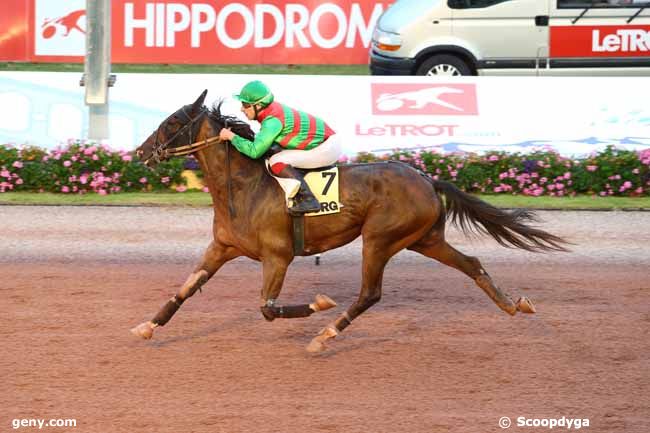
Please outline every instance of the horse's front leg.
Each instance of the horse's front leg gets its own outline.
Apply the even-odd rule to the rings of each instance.
[[[276,301],[281,291],[288,266],[291,260],[277,257],[273,257],[263,261],[263,277],[262,300],[261,312],[266,320],[271,321],[277,318],[298,318],[307,317],[315,312],[325,310],[336,306],[336,303],[326,295],[320,294],[316,295],[314,302],[307,304],[283,306],[276,305]]]
[[[153,335],[153,331],[156,327],[165,325],[172,317],[184,302],[205,284],[218,270],[222,265],[231,260],[242,255],[240,251],[233,247],[223,245],[215,240],[210,245],[206,251],[200,264],[198,264],[181,288],[158,312],[152,319],[137,326],[131,330],[132,333],[145,339],[150,339]]]

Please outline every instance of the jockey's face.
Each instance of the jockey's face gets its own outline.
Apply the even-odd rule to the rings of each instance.
[[[254,120],[256,119],[255,106],[251,104],[246,103],[242,103],[242,107],[241,110],[246,116],[249,120]],[[258,111],[259,109],[260,108],[258,104]]]

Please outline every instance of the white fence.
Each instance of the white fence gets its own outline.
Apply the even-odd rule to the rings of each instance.
[[[434,80],[424,77],[329,76],[169,74],[118,74],[116,86],[110,89],[110,146],[116,149],[134,149],[170,113],[194,100],[203,89],[209,89],[208,101],[227,96],[225,106],[228,113],[238,113],[238,104],[229,97],[251,79],[262,79],[273,89],[277,100],[321,117],[345,138],[345,153],[352,154],[362,151],[382,152],[397,148],[436,148],[442,151],[478,151],[492,149],[522,151],[549,146],[566,155],[588,153],[612,144],[631,149],[650,148],[650,86],[647,78],[464,77],[455,79]],[[83,138],[87,135],[87,115],[78,73],[2,72],[0,76],[0,143],[31,144],[52,148],[70,139]]]

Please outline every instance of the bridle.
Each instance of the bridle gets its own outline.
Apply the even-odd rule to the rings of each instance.
[[[173,156],[180,156],[190,154],[207,147],[220,140],[218,137],[211,137],[199,142],[193,142],[194,133],[193,128],[196,123],[206,111],[205,105],[193,119],[187,112],[185,106],[170,116],[162,122],[155,132],[155,140],[152,149],[152,158],[157,164]],[[181,112],[189,121],[176,132],[173,136],[162,143],[159,142],[160,129],[167,126],[169,119]],[[170,144],[185,133],[187,133],[187,141],[191,144],[172,148],[168,148]]]
[[[171,157],[190,154],[206,148],[215,143],[221,141],[220,136],[210,137],[198,142],[193,142],[193,134],[192,129],[194,125],[208,109],[203,106],[197,115],[193,118],[189,115],[184,107],[164,120],[156,130],[154,143],[152,147],[152,155],[149,159],[153,158],[157,164]],[[161,128],[166,126],[170,118],[180,112],[190,121],[178,130],[174,135],[163,143],[159,143],[158,139],[159,133]],[[226,182],[228,202],[228,209],[230,217],[233,218],[235,214],[234,207],[232,201],[232,185],[230,165],[230,144],[225,146],[226,152]],[[188,142],[191,144],[172,148],[167,148],[171,143],[187,131],[188,137]],[[224,127],[228,127],[227,119],[224,124]],[[150,160],[148,159],[145,164]]]

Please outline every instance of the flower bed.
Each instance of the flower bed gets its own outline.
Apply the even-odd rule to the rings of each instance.
[[[48,151],[35,147],[18,148],[0,145],[0,192],[17,191],[33,191],[83,194],[88,193],[104,194],[134,191],[168,190],[171,185],[178,185],[182,190],[184,181],[181,175],[183,168],[183,159],[175,159],[158,165],[154,171],[138,161],[134,161],[130,152],[113,151],[107,147],[94,144],[75,141],[62,148]]]
[[[524,154],[520,153],[490,152],[483,155],[471,154],[442,154],[432,151],[417,152],[397,150],[390,154],[378,156],[364,152],[349,162],[368,162],[394,160],[402,161],[428,174],[434,179],[451,181],[465,191],[476,193],[525,195],[532,196],[573,196],[577,194],[608,196],[633,196],[650,195],[650,148],[640,152],[623,150],[610,147],[605,150],[581,159],[564,158],[555,152],[548,150]]]
[[[650,195],[650,149],[638,152],[610,148],[582,159],[565,158],[550,150],[523,154],[519,153],[489,152],[483,155],[471,154],[443,154],[432,151],[415,151],[397,150],[390,154],[379,156],[362,152],[350,161],[345,158],[340,162],[369,162],[393,160],[402,161],[424,172],[433,178],[451,181],[465,191],[477,193],[561,196],[584,194],[606,196],[633,196]],[[106,147],[74,140],[64,148],[48,151],[35,147],[17,148],[0,144],[0,192],[17,191],[41,191],[82,194],[87,193],[107,194],[134,191],[168,190],[173,187],[178,191],[186,190],[186,181],[182,175],[187,160],[178,158],[162,163],[153,171],[134,159],[130,152],[115,152]]]

